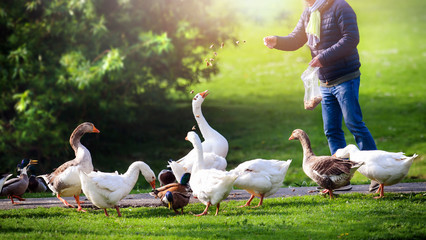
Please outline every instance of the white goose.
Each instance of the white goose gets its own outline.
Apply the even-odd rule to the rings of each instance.
[[[126,173],[122,174],[115,173],[93,172],[87,174],[80,170],[80,176],[82,189],[87,198],[96,206],[104,209],[105,215],[109,217],[106,208],[110,208],[115,207],[120,218],[121,214],[116,203],[128,195],[138,180],[139,172],[141,172],[147,182],[149,182],[152,188],[155,189],[155,174],[147,164],[141,161],[136,161],[130,165]]]
[[[351,144],[342,149],[336,150],[335,157],[348,158],[353,161],[363,161],[365,164],[358,169],[361,174],[370,179],[380,183],[377,193],[381,192],[379,196],[374,198],[380,198],[384,197],[384,186],[389,186],[400,182],[407,174],[414,160],[419,155],[415,154],[410,157],[405,156],[403,152],[388,152],[381,150],[364,150],[360,151],[355,145]]]
[[[100,132],[92,123],[84,122],[75,129],[71,135],[69,141],[75,153],[75,159],[66,162],[57,168],[53,173],[39,176],[44,179],[51,191],[56,194],[57,198],[63,202],[67,206],[74,208],[74,207],[61,197],[67,197],[74,196],[78,206],[77,211],[83,211],[80,204],[79,195],[81,192],[81,187],[79,175],[80,170],[86,173],[89,173],[93,171],[92,159],[89,150],[81,144],[80,139],[86,133],[98,133]]]
[[[205,210],[201,214],[195,215],[198,216],[206,215],[210,205],[216,205],[216,215],[219,213],[220,202],[228,196],[233,187],[233,185],[239,174],[224,171],[212,168],[206,169],[204,165],[203,158],[203,151],[201,141],[197,134],[194,132],[188,132],[187,136],[185,139],[191,142],[198,156],[197,161],[194,162],[192,170],[191,177],[189,183],[191,188],[193,192],[193,196],[197,198],[206,206]]]
[[[261,206],[263,202],[263,198],[272,195],[277,192],[280,187],[281,187],[287,171],[292,160],[282,161],[278,160],[274,160],[254,159],[242,163],[229,172],[236,172],[239,176],[234,183],[234,187],[240,188],[245,190],[251,194],[250,199],[243,205],[240,207],[250,206],[251,202],[255,196],[260,197],[260,201],[257,207]]]
[[[218,132],[209,125],[202,113],[201,106],[204,101],[205,97],[209,94],[207,89],[206,91],[199,93],[195,95],[192,101],[192,108],[194,117],[198,125],[200,131],[204,139],[202,146],[204,154],[204,160],[206,168],[215,168],[221,170],[225,170],[227,165],[226,158],[229,148],[228,141]],[[183,173],[192,171],[192,167],[197,158],[197,152],[193,149],[186,155],[180,159],[176,161],[179,165],[175,165],[173,171],[175,175],[177,180],[181,179]]]

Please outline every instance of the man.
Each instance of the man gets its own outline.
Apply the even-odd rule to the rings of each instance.
[[[303,12],[299,21],[292,33],[287,36],[269,36],[264,38],[264,43],[267,47],[285,51],[293,51],[299,49],[306,43],[311,51],[312,61],[308,64],[313,67],[320,67],[319,72],[320,86],[322,97],[322,115],[325,135],[332,155],[340,148],[347,146],[342,128],[342,117],[347,127],[354,137],[360,150],[377,150],[373,137],[363,121],[361,109],[358,101],[360,80],[360,63],[357,48],[359,37],[356,15],[350,5],[344,0],[305,0],[308,6]],[[370,191],[374,191],[375,184],[370,185]]]

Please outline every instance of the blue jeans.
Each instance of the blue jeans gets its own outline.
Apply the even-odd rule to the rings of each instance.
[[[337,149],[346,147],[346,143],[343,130],[342,129],[342,116],[346,126],[353,135],[360,150],[377,150],[376,145],[372,136],[362,119],[362,114],[358,99],[359,97],[359,93],[360,77],[347,81],[335,86],[329,88],[325,87],[320,87],[322,95],[322,114],[324,125],[324,131],[328,141],[331,154],[335,153]]]

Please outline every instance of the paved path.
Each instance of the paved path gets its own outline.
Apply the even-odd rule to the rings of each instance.
[[[31,208],[43,207],[47,208],[54,207],[66,207],[55,197],[50,197],[48,198],[27,198],[26,201],[21,202],[17,201],[21,204],[12,205],[10,199],[0,199],[0,209],[8,209]],[[160,200],[153,197],[146,193],[144,194],[132,194],[123,199],[119,203],[119,207],[154,207],[161,206]],[[414,183],[401,183],[391,186],[385,186],[385,193],[390,192],[411,193],[426,192],[426,182],[418,182]],[[281,188],[278,192],[268,198],[281,197],[289,197],[307,195],[312,195],[319,194],[315,187],[297,187],[293,188]],[[236,200],[238,201],[247,200],[250,196],[245,190],[233,190],[226,200]],[[353,193],[355,192],[369,194],[368,189],[369,185],[353,185],[352,191],[338,191],[337,194],[342,193]],[[84,197],[79,198],[86,202],[81,206],[84,208],[94,208],[94,206]],[[70,204],[75,204],[74,197],[65,198]],[[190,203],[198,202],[198,200],[191,198]]]

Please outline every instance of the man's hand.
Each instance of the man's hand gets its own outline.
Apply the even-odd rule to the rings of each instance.
[[[315,58],[313,58],[309,64],[311,67],[323,67],[323,66],[319,60],[317,55]]]
[[[272,49],[276,46],[277,42],[277,37],[275,36],[268,36],[264,38],[263,37],[264,43],[264,45],[271,49]]]

